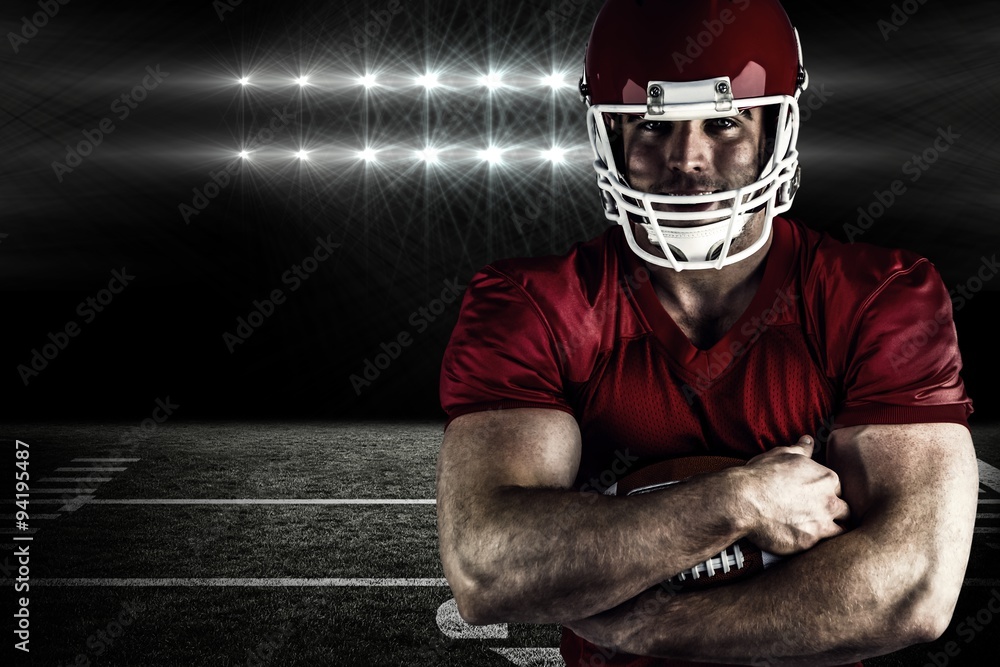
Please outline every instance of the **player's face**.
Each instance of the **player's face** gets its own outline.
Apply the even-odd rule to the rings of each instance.
[[[763,162],[765,135],[761,108],[747,109],[736,117],[705,120],[662,122],[644,121],[641,116],[624,116],[620,119],[627,180],[637,190],[659,194],[688,195],[711,193],[736,189],[757,181]],[[716,201],[703,204],[678,206],[658,205],[659,209],[673,211],[704,211],[730,207],[732,201]],[[700,223],[693,221],[670,223],[676,226],[692,226]]]

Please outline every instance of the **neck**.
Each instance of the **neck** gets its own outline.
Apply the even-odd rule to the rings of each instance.
[[[676,271],[672,269],[647,264],[654,288],[663,307],[696,347],[704,349],[710,347],[722,337],[740,317],[752,300],[763,277],[766,257],[771,245],[771,238],[749,258],[724,267],[720,270]]]

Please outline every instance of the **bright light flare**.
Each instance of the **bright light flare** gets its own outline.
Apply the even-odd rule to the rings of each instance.
[[[542,78],[541,82],[543,85],[548,86],[555,90],[565,87],[569,85],[565,80],[565,76],[561,73],[555,73],[555,72]]]
[[[491,72],[479,78],[479,82],[490,90],[495,90],[503,86],[501,73]]]
[[[249,85],[250,81],[249,77],[245,76],[242,77],[238,79],[238,83],[239,83],[244,86]]]
[[[367,162],[374,162],[376,159],[376,151],[372,148],[368,147],[358,152],[358,156],[363,160]]]
[[[238,155],[242,159],[248,159],[250,155],[249,151],[245,150],[241,150]]]
[[[566,149],[558,147],[553,147],[542,152],[542,155],[544,159],[554,164],[559,164],[565,161],[565,157]]]
[[[303,75],[295,79],[295,83],[301,87],[305,87],[305,86],[309,85],[309,80],[308,76]]]
[[[479,157],[491,164],[497,164],[501,162],[503,150],[496,146],[491,146],[479,152]]]
[[[438,162],[440,150],[431,147],[427,147],[417,152],[418,157],[426,163],[430,164]]]
[[[304,161],[309,159],[309,153],[305,150],[300,150],[295,153],[297,158]]]
[[[376,84],[376,78],[374,74],[368,73],[358,78],[358,82],[362,85],[367,89],[373,88]]]
[[[429,72],[417,77],[416,80],[417,84],[420,85],[429,90],[439,86],[439,78],[437,73]]]

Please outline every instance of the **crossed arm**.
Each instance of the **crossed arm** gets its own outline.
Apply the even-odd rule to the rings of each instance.
[[[596,644],[635,654],[741,663],[764,656],[773,664],[839,664],[936,638],[948,625],[962,582],[970,548],[977,497],[976,461],[967,429],[949,424],[854,427],[833,432],[827,461],[839,476],[811,461],[802,447],[776,448],[739,469],[704,476],[656,494],[625,499],[570,492],[579,462],[580,435],[571,416],[542,409],[469,414],[454,421],[445,436],[438,471],[439,531],[443,566],[462,615],[472,623],[509,622],[562,623]],[[708,591],[671,596],[651,587],[745,536],[774,553],[800,553],[753,579]],[[847,518],[840,494],[851,507],[855,528],[844,535],[836,522]]]

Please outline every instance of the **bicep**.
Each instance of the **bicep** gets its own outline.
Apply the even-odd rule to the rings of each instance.
[[[437,513],[440,548],[445,572],[454,590],[471,585],[469,565],[475,563],[475,555],[481,548],[491,552],[499,546],[494,544],[496,537],[489,528],[490,520],[496,518],[500,492],[503,488],[518,487],[571,488],[579,467],[581,440],[577,423],[571,415],[559,410],[526,408],[477,412],[457,417],[446,429],[437,465]]]
[[[898,502],[915,503],[914,510],[951,507],[955,510],[964,509],[968,514],[970,499],[973,516],[978,492],[978,474],[974,449],[969,431],[964,426],[948,423],[873,425],[856,426],[835,430],[830,439],[826,462],[840,477],[843,496],[850,506],[855,519],[862,520],[870,511]]]
[[[580,463],[581,439],[579,429],[574,417],[560,410],[522,408],[471,413],[457,418],[447,427],[442,444],[437,469],[439,502],[455,490],[462,489],[466,492],[485,491],[514,486],[525,487],[570,488],[574,482]]]
[[[953,614],[970,555],[978,496],[978,469],[970,433],[964,426],[950,423],[857,426],[833,432],[827,462],[840,476],[844,500],[848,502],[858,526],[847,534],[867,537],[865,553],[855,553],[859,559],[875,564],[877,576],[870,581],[886,598],[905,590],[901,602],[910,605],[907,618],[919,641],[929,641],[943,633]]]

